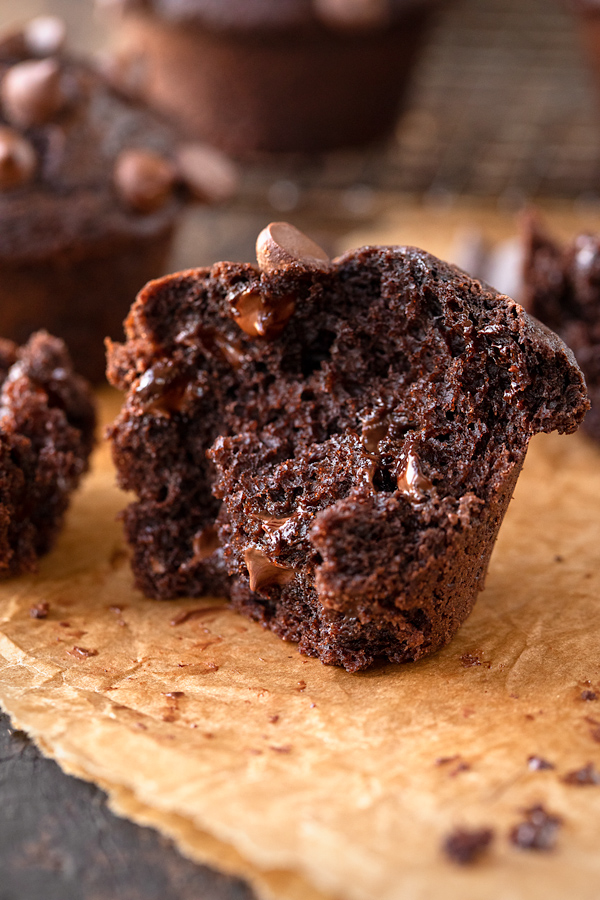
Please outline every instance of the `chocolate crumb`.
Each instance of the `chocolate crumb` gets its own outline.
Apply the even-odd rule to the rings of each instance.
[[[476,654],[465,653],[460,658],[463,667],[468,668],[478,666],[482,666],[487,668],[491,668],[491,663],[487,661],[484,661]]]
[[[49,603],[44,602],[33,605],[30,609],[29,612],[30,617],[36,619],[44,619],[48,616],[49,610]]]
[[[598,696],[596,692],[592,690],[583,690],[580,694],[580,699],[583,701],[594,701],[598,699]]]
[[[511,842],[522,849],[539,850],[551,850],[554,846],[558,830],[562,823],[561,817],[548,813],[540,803],[524,811],[525,821],[515,826],[511,831],[509,837]]]
[[[531,771],[535,771],[550,770],[555,769],[554,764],[543,758],[539,756],[533,755],[529,756],[527,761],[528,767]]]
[[[454,862],[460,865],[469,865],[475,863],[483,854],[492,841],[494,834],[492,829],[488,828],[471,829],[457,828],[444,841],[443,848],[447,856]]]
[[[90,649],[78,646],[74,646],[72,649],[67,651],[68,654],[78,658],[87,658],[92,657],[98,655],[98,651],[95,649]]]
[[[570,772],[563,776],[562,781],[567,784],[581,786],[596,785],[600,784],[600,774],[595,768],[594,764],[590,762],[582,768]]]
[[[275,724],[279,721],[280,717],[279,715],[273,715],[269,717],[269,722],[273,724]]]

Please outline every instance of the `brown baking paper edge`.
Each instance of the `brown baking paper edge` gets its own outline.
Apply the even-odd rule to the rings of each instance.
[[[600,691],[599,569],[600,525],[600,452],[581,437],[540,436],[534,440],[494,554],[487,584],[470,619],[449,647],[418,664],[380,667],[356,676],[300,656],[294,647],[226,609],[218,599],[150,602],[134,590],[116,514],[126,499],[117,491],[105,446],[97,453],[93,471],[75,500],[64,533],[36,576],[7,581],[0,589],[0,700],[13,719],[68,771],[92,780],[108,791],[116,810],[170,834],[186,854],[248,878],[261,897],[288,900],[325,896],[355,900],[413,900],[523,897],[596,898],[600,887],[600,786],[575,786],[561,781],[565,774],[593,761],[600,769],[600,701],[583,701],[582,691]],[[553,852],[520,851],[507,840],[524,809],[540,802],[564,820]],[[465,870],[454,865],[440,850],[446,835],[457,826],[494,828],[495,841],[479,863]],[[552,761],[556,769],[532,772],[526,761],[535,754]],[[50,605],[47,619],[32,619],[29,608],[42,601]]]

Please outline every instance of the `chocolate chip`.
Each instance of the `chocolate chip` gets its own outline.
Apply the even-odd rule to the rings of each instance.
[[[350,29],[379,27],[386,24],[390,19],[390,0],[313,0],[313,5],[317,16],[328,25]]]
[[[276,337],[283,329],[294,312],[295,304],[293,298],[278,298],[272,306],[267,305],[266,299],[257,290],[247,290],[233,298],[232,308],[237,326],[251,337],[258,337],[269,339]]]
[[[551,770],[555,768],[554,764],[543,758],[539,756],[533,755],[527,759],[528,768],[532,771],[536,771]]]
[[[259,266],[263,271],[275,271],[285,269],[292,265],[311,270],[323,270],[328,267],[330,261],[325,251],[309,238],[293,226],[285,222],[271,223],[259,234],[256,245],[256,253]]]
[[[176,178],[176,169],[170,161],[154,152],[140,149],[130,149],[122,152],[116,160],[114,172],[114,182],[118,193],[122,201],[133,210],[143,213],[151,213],[165,206],[172,195],[172,191]]]
[[[514,827],[511,831],[509,836],[512,843],[523,849],[544,850],[551,850],[554,846],[558,830],[562,823],[561,817],[548,813],[541,804],[539,804],[524,811],[525,821]]]
[[[276,584],[283,586],[293,580],[295,573],[294,569],[274,563],[258,548],[250,547],[245,550],[244,557],[248,570],[250,582],[250,590],[255,591]]]
[[[33,179],[37,164],[36,155],[32,144],[11,128],[0,126],[0,190],[5,190],[17,187]]]
[[[33,618],[38,619],[43,619],[47,618],[49,611],[49,603],[45,602],[41,602],[32,606],[29,611],[29,615]]]
[[[572,771],[563,776],[562,781],[567,784],[581,786],[596,785],[600,784],[600,774],[596,769],[594,765],[590,762],[585,766],[580,769]]]
[[[448,857],[454,862],[460,865],[469,865],[474,863],[484,852],[490,844],[493,838],[493,831],[489,828],[470,829],[458,828],[444,840],[443,848]]]
[[[44,57],[56,54],[63,48],[66,37],[66,25],[62,19],[56,16],[49,15],[45,16],[41,15],[32,19],[23,29],[23,36],[26,47],[35,56]]]
[[[177,167],[180,179],[190,192],[193,198],[205,203],[220,203],[230,198],[237,190],[239,178],[237,170],[233,163],[217,150],[202,144],[191,143],[180,146],[177,155]]]
[[[11,124],[24,128],[45,123],[51,120],[65,104],[66,98],[63,88],[61,71],[59,63],[53,59],[27,60],[13,65],[6,73],[0,85],[0,98],[5,116]]]

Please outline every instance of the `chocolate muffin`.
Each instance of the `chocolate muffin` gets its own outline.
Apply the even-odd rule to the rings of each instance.
[[[401,662],[420,658],[447,643],[470,612],[485,576],[495,537],[515,486],[531,436],[538,431],[574,432],[588,407],[583,378],[569,350],[516,303],[421,250],[403,247],[363,247],[330,262],[324,252],[290,225],[275,222],[260,234],[257,245],[258,266],[228,263],[187,271],[151,283],[140,293],[126,322],[127,343],[109,348],[109,381],[128,392],[123,409],[110,430],[120,485],[139,496],[123,515],[137,584],[151,598],[227,592],[234,607],[288,640],[297,641],[302,652],[354,672],[379,659]]]
[[[23,29],[0,38],[0,333],[20,343],[41,326],[66,339],[77,368],[94,381],[104,378],[104,337],[122,335],[121,323],[138,289],[150,278],[164,272],[174,228],[182,206],[193,194],[205,200],[218,199],[232,187],[231,168],[215,151],[180,145],[172,128],[140,103],[114,90],[103,76],[86,64],[63,54],[64,27],[59,19],[48,17],[33,20]]]
[[[74,372],[64,342],[44,332],[38,332],[21,348],[9,340],[0,339],[0,577],[8,577],[36,570],[38,557],[50,549],[61,527],[71,494],[87,469],[94,438],[95,412],[93,397],[88,383]]]
[[[238,156],[261,151],[317,151],[369,143],[388,135],[395,123],[416,60],[426,36],[433,11],[439,0],[210,0],[97,0],[98,6],[118,11],[121,16],[114,34],[124,80],[133,79],[155,106],[173,116],[190,133]]]
[[[589,234],[578,235],[569,245],[562,246],[549,236],[535,216],[527,216],[524,220],[523,302],[529,312],[557,332],[571,349],[585,376],[592,406],[583,423],[583,428],[594,440],[600,440],[600,237]]]

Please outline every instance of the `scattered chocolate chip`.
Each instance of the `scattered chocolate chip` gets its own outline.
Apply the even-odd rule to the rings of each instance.
[[[33,178],[37,165],[36,155],[33,146],[23,137],[11,128],[0,126],[0,191],[18,187],[29,181]]]
[[[89,658],[98,655],[98,651],[94,649],[89,649],[82,647],[76,646],[66,652],[73,656],[79,658]]]
[[[224,611],[227,608],[224,605],[220,606],[203,607],[196,609],[182,611],[170,621],[170,626],[177,626],[193,619],[202,618],[209,616],[213,616]]]
[[[232,300],[232,309],[235,321],[239,328],[251,337],[259,337],[267,339],[275,338],[284,328],[295,309],[295,303],[293,298],[278,298],[269,306],[266,300],[257,290],[248,290],[236,295]]]
[[[456,761],[460,760],[461,758],[459,754],[454,754],[456,755],[450,756],[440,757],[435,760],[435,766],[443,766]]]
[[[121,200],[132,209],[141,213],[151,213],[164,207],[169,201],[176,178],[175,166],[167,159],[152,151],[137,149],[130,149],[121,152],[116,161],[114,171],[114,183]]]
[[[583,701],[597,701],[598,697],[597,693],[591,690],[583,690],[580,695],[580,699]]]
[[[49,15],[43,15],[34,18],[27,23],[23,30],[23,38],[28,51],[36,56],[44,57],[56,54],[63,48],[66,37],[66,24],[60,17]]]
[[[176,161],[177,169],[180,181],[186,186],[194,198],[205,203],[221,203],[233,196],[238,188],[239,178],[237,169],[230,160],[213,148],[202,144],[191,143],[182,145],[178,149]]]
[[[494,835],[492,829],[488,828],[471,829],[457,828],[444,841],[443,848],[447,856],[454,862],[460,865],[469,865],[474,863],[481,857],[492,841]]]
[[[40,60],[27,60],[13,65],[6,73],[0,85],[0,99],[5,116],[10,123],[22,128],[26,128],[48,122],[62,109],[67,99],[63,90],[61,69],[57,60],[51,58]]]
[[[578,770],[572,771],[563,776],[562,781],[567,784],[581,786],[596,785],[600,784],[600,774],[595,768],[593,763],[588,763],[587,765]]]
[[[528,768],[532,771],[551,770],[555,768],[554,764],[543,758],[539,756],[533,755],[528,758],[527,762]]]
[[[248,569],[251,591],[256,591],[275,584],[283,586],[293,580],[295,576],[295,569],[272,562],[263,551],[254,547],[248,547],[244,553],[244,559]]]
[[[260,232],[256,245],[256,253],[259,266],[265,272],[285,269],[292,265],[311,270],[324,270],[329,266],[330,260],[325,251],[309,238],[293,226],[285,222],[275,222],[270,224]]]
[[[301,681],[298,681],[296,690],[299,692],[304,692],[307,686],[305,681],[303,680],[299,680]]]
[[[32,606],[29,611],[29,615],[33,618],[38,619],[44,619],[48,616],[49,610],[49,603],[45,602],[41,602]]]
[[[541,804],[524,810],[525,820],[512,829],[509,836],[511,842],[522,849],[543,850],[551,850],[554,846],[558,830],[562,823],[561,817],[548,813]]]

